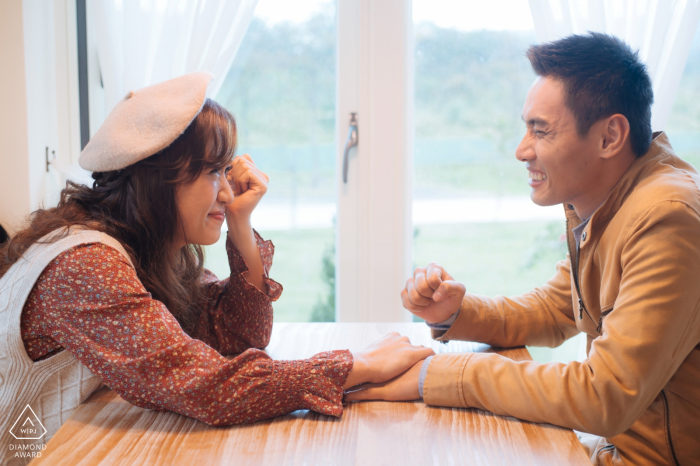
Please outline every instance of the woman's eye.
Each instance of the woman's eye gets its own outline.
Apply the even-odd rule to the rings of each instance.
[[[227,166],[225,169],[225,174],[228,175],[228,174],[232,169],[234,167],[230,166]]]

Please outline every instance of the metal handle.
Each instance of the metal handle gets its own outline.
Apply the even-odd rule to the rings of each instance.
[[[348,169],[349,149],[358,144],[358,125],[356,115],[356,113],[350,113],[349,131],[345,146],[344,152],[343,169],[343,182],[347,184],[348,174]]]
[[[45,154],[46,172],[49,172],[49,167],[56,158],[55,151],[56,150],[51,150],[52,155],[52,159],[49,159],[49,147],[47,146],[45,150]]]

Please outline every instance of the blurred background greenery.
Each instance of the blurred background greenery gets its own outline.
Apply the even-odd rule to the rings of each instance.
[[[415,105],[414,200],[528,197],[529,191],[525,169],[513,156],[524,129],[520,116],[523,102],[534,77],[524,53],[528,46],[536,42],[534,31],[463,31],[439,27],[427,21],[415,26]],[[239,153],[250,153],[260,168],[270,175],[270,188],[263,202],[270,206],[335,203],[335,24],[333,2],[306,21],[269,23],[255,17],[217,99],[236,116],[239,133]],[[544,282],[554,273],[556,261],[566,258],[563,213],[560,220],[543,218],[516,222],[415,224],[413,260],[416,266],[438,261],[471,292],[490,295],[523,293]],[[276,321],[326,321],[334,319],[334,229],[331,223],[311,229],[291,223],[292,227],[260,227],[261,236],[274,242],[276,249],[271,276],[285,286],[282,296],[274,305]],[[700,163],[700,33],[695,37],[667,130],[677,154],[696,165]],[[222,241],[206,249],[206,266],[222,277],[229,275]],[[558,356],[539,354],[540,360],[557,360]]]

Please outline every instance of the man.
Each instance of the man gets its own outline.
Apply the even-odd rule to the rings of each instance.
[[[405,307],[431,325],[436,340],[471,340],[503,347],[526,345],[555,347],[579,332],[586,332],[588,359],[582,362],[541,364],[534,362],[516,362],[495,354],[438,354],[393,381],[348,395],[348,399],[423,399],[428,405],[478,408],[530,421],[555,424],[602,437],[589,452],[594,464],[700,464],[700,178],[692,166],[676,157],[664,133],[651,134],[650,116],[653,97],[650,79],[642,63],[626,44],[611,36],[591,32],[532,47],[526,53],[538,77],[527,95],[522,115],[527,131],[515,154],[529,172],[532,201],[541,206],[564,203],[569,253],[547,284],[521,296],[491,298],[470,294],[436,263],[416,270],[401,294]]]

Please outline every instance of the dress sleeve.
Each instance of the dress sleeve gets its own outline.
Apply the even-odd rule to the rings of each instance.
[[[211,271],[205,270],[202,280],[205,287],[204,299],[200,306],[201,313],[192,336],[203,341],[223,355],[240,353],[250,348],[262,349],[268,345],[272,329],[273,319],[273,310],[271,302],[277,300],[282,292],[282,285],[268,277],[275,248],[272,242],[263,240],[258,233],[254,231],[263,264],[264,274],[263,279],[269,291],[265,294],[246,280],[243,274],[248,271],[247,264],[228,236],[226,242],[226,250],[230,267],[230,277],[220,281]]]
[[[353,364],[351,352],[342,350],[320,353],[309,359],[293,361],[274,361],[262,351],[253,348],[232,359],[227,359],[205,343],[184,333],[177,321],[162,303],[151,298],[122,254],[104,245],[93,244],[74,248],[55,259],[44,271],[35,285],[23,311],[30,313],[23,330],[52,339],[70,352],[128,402],[143,408],[174,411],[212,425],[226,425],[252,422],[303,409],[310,409],[326,415],[340,416],[343,411],[342,404],[343,386]]]

